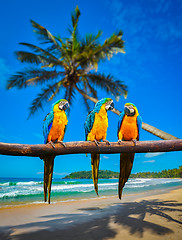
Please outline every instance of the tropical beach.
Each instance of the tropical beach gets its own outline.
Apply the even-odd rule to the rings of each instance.
[[[0,240],[14,239],[18,240],[39,239],[81,239],[135,239],[170,239],[181,240],[182,228],[182,193],[181,186],[177,188],[162,190],[155,190],[145,193],[124,195],[121,201],[115,196],[111,197],[72,201],[55,203],[50,205],[46,204],[32,204],[0,208]]]
[[[111,0],[76,1],[69,0],[65,1],[31,0],[29,5],[24,0],[2,1],[0,20],[2,22],[0,43],[0,107],[1,111],[0,130],[0,240],[121,240],[133,240],[137,239],[152,240],[182,240],[182,130],[181,125],[182,113],[181,109],[182,49],[182,2],[178,0],[159,0],[145,1]]]

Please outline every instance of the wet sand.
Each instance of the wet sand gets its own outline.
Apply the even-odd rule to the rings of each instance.
[[[78,240],[90,240],[97,239],[102,240],[121,239],[126,240],[139,239],[156,240],[160,239],[171,240],[182,240],[182,189],[181,188],[170,190],[168,192],[154,191],[142,194],[127,195],[123,197],[121,201],[116,197],[99,198],[69,202],[63,202],[51,204],[32,204],[21,206],[4,207],[0,209],[0,240],[49,240],[67,240],[71,239]]]

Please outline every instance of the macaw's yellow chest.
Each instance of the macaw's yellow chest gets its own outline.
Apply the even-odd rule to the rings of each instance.
[[[98,141],[100,141],[104,139],[106,139],[108,125],[108,121],[107,112],[105,109],[105,105],[103,105],[98,113],[95,113],[95,118],[94,123],[92,129],[88,135],[87,138],[87,140],[92,141],[95,139]]]
[[[124,140],[128,140],[137,139],[138,137],[138,133],[137,120],[137,116],[130,117],[130,116],[125,115],[119,132],[118,137],[119,139]]]
[[[65,111],[57,111],[59,112],[54,112],[54,116],[53,123],[48,136],[48,142],[51,141],[57,141],[55,140],[61,141],[63,140],[65,131],[65,126],[66,126],[68,122],[67,117],[65,113]]]

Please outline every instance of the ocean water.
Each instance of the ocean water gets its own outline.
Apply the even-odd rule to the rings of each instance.
[[[0,207],[8,205],[8,206],[20,204],[35,203],[44,203],[43,184],[43,179],[17,178],[0,178]],[[73,201],[79,199],[83,199],[96,198],[97,196],[94,190],[93,181],[89,179],[53,179],[51,195],[51,202],[66,201]],[[136,178],[134,179],[129,179],[124,188],[123,194],[130,194],[142,192],[147,192],[153,190],[164,190],[168,188],[182,186],[182,179],[150,179]],[[117,196],[118,192],[118,179],[99,179],[99,197],[113,196]]]

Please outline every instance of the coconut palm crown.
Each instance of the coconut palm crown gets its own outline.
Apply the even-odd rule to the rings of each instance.
[[[113,76],[97,72],[98,63],[103,60],[110,59],[115,54],[120,52],[124,54],[124,42],[122,39],[122,32],[120,31],[106,39],[103,44],[99,43],[102,32],[100,31],[95,35],[91,34],[87,34],[83,40],[78,33],[78,23],[80,15],[80,11],[78,5],[71,17],[72,21],[72,25],[69,31],[70,37],[64,39],[59,36],[54,36],[44,27],[32,20],[31,21],[34,31],[40,44],[38,46],[28,43],[20,43],[20,44],[29,48],[29,51],[19,51],[15,52],[17,59],[23,63],[28,63],[29,67],[11,76],[7,83],[7,88],[10,89],[16,87],[20,89],[33,85],[46,85],[34,100],[30,108],[30,115],[34,114],[38,108],[42,108],[45,101],[53,99],[60,91],[71,105],[76,91],[82,94],[85,104],[89,110],[89,105],[87,95],[88,95],[96,99],[97,95],[96,87],[98,86],[116,97],[123,95],[127,96],[127,87],[121,80],[115,80]],[[40,47],[44,44],[44,48]]]

